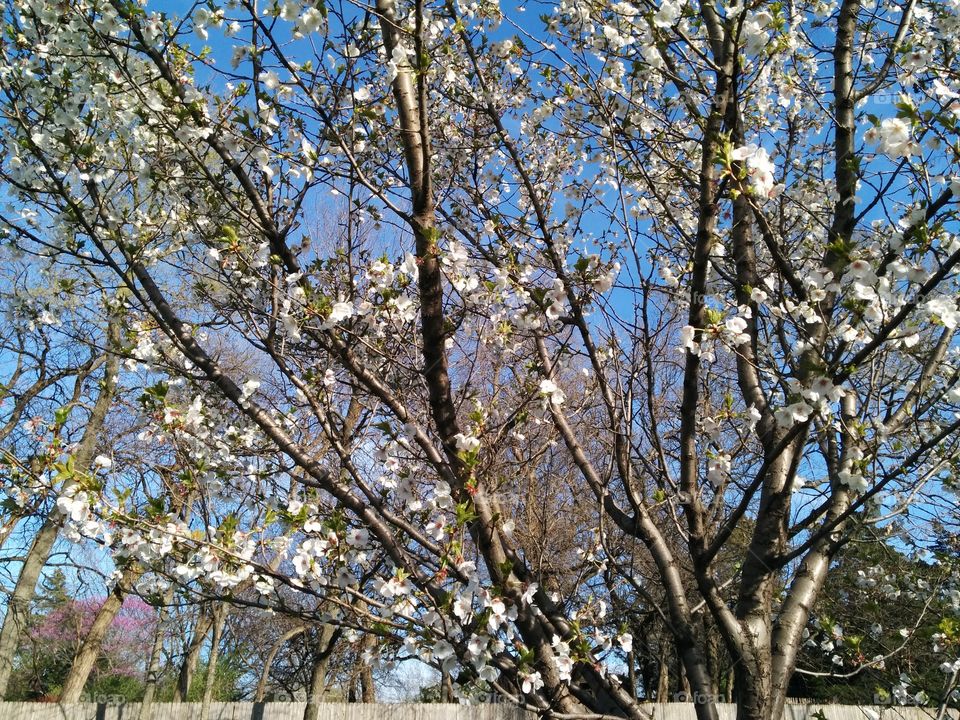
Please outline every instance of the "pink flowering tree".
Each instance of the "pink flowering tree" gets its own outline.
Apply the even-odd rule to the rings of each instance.
[[[906,2],[560,2],[541,10],[479,2],[208,2],[179,18],[147,3],[36,0],[8,5],[0,66],[0,171],[11,201],[0,215],[8,243],[114,294],[125,316],[124,379],[143,388],[144,450],[175,446],[187,456],[175,480],[203,522],[159,499],[144,513],[116,474],[73,484],[57,500],[72,529],[152,568],[148,582],[312,616],[381,638],[374,656],[414,655],[448,672],[465,699],[493,691],[559,718],[608,713],[641,718],[629,617],[640,610],[657,612],[675,647],[701,720],[717,719],[717,681],[708,661],[703,618],[723,642],[740,719],[780,718],[814,605],[846,540],[866,526],[888,536],[931,537],[930,509],[952,501],[949,485],[958,460],[958,120],[960,95],[955,59],[960,20],[955,2]],[[344,221],[306,234],[311,212],[332,193]],[[541,533],[532,532],[537,499],[552,502]],[[568,539],[550,546],[550,522]],[[158,499],[163,478],[146,479]]]
[[[67,599],[36,619],[29,629],[17,659],[12,686],[18,695],[26,699],[56,697],[78,650],[87,635],[104,601],[101,597],[77,600]],[[156,611],[138,598],[127,598],[106,633],[97,663],[90,675],[88,688],[108,694],[134,694],[140,688],[155,627]]]

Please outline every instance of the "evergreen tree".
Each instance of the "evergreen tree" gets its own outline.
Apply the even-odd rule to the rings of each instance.
[[[44,576],[40,583],[40,591],[35,600],[35,615],[44,615],[61,607],[73,598],[69,587],[66,575],[62,569],[57,568],[49,575]]]

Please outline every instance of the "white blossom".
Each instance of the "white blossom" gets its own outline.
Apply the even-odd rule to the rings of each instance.
[[[556,406],[562,405],[565,401],[565,394],[555,382],[549,379],[545,379],[540,382],[539,388],[542,395],[544,395],[549,403]]]

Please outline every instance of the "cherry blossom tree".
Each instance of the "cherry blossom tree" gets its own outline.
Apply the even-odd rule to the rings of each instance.
[[[0,215],[8,244],[107,289],[124,309],[124,382],[144,387],[144,448],[176,446],[186,457],[180,481],[208,503],[205,527],[169,504],[151,511],[94,481],[61,492],[60,508],[85,520],[73,529],[207,594],[289,611],[291,588],[332,623],[377,635],[382,656],[414,654],[450,674],[463,698],[497,692],[560,718],[605,713],[642,718],[637,694],[620,672],[633,650],[633,636],[609,607],[656,607],[680,659],[699,718],[718,718],[704,617],[730,657],[739,718],[780,718],[812,608],[848,535],[865,526],[886,528],[939,493],[957,465],[958,436],[957,161],[959,7],[946,1],[584,3],[506,7],[494,2],[209,2],[176,15],[121,0],[34,1],[7,5],[0,63],[2,172],[10,202]],[[545,563],[529,521],[536,487],[556,488],[555,515],[583,552],[568,562]],[[310,207],[336,202],[341,227],[310,234]]]

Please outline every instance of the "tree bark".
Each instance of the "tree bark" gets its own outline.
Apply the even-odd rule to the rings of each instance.
[[[310,684],[308,689],[307,702],[302,720],[319,720],[320,714],[320,706],[323,702],[326,680],[328,660],[339,634],[332,625],[321,625],[316,644],[317,653],[311,673]]]
[[[67,677],[64,683],[60,698],[60,703],[75,703],[80,702],[81,695],[100,653],[102,645],[111,624],[122,607],[123,602],[130,588],[143,575],[143,568],[137,564],[127,568],[99,610],[90,629],[84,638],[74,657]]]
[[[669,701],[670,675],[670,659],[666,647],[666,643],[661,644],[659,659],[659,670],[656,694],[656,700],[659,704]]]
[[[449,703],[453,702],[453,693],[451,676],[449,672],[445,670],[441,670],[440,697],[440,702],[445,703]]]
[[[151,654],[146,673],[144,695],[141,702],[138,720],[150,720],[152,713],[152,708],[161,669],[160,665],[164,640],[164,626],[168,613],[166,603],[158,610],[157,624]],[[165,603],[169,601],[165,598]]]
[[[376,703],[376,689],[374,681],[373,672],[371,664],[361,656],[361,669],[360,673],[361,695],[361,702],[366,703]],[[365,649],[374,647],[376,643],[376,636],[369,634],[364,637],[362,645]]]
[[[17,513],[12,515],[0,525],[0,547],[2,547],[16,526],[24,516],[19,513]]]
[[[7,609],[0,635],[0,698],[5,697],[13,667],[13,661],[25,626],[40,574],[47,561],[60,529],[60,520],[49,515],[35,537],[24,562],[14,590],[7,603]]]
[[[212,616],[202,608],[200,614],[195,625],[193,634],[189,646],[181,664],[177,685],[174,693],[173,702],[186,702],[187,700],[203,643],[213,624]]]
[[[205,676],[204,689],[202,699],[200,720],[208,720],[216,678],[216,672],[219,659],[222,635],[227,615],[226,607],[222,605],[216,605],[212,612],[213,619],[212,624],[213,631]]]
[[[259,678],[254,700],[254,702],[263,702],[265,697],[267,684],[269,680],[269,676],[272,665],[279,651],[285,643],[294,637],[306,631],[306,626],[298,626],[284,633],[274,644],[271,648],[266,658]]]

